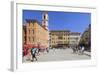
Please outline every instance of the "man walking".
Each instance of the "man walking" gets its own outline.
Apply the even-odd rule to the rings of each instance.
[[[84,52],[84,46],[82,46],[81,53],[82,55]]]
[[[36,50],[38,49],[33,47],[31,50],[32,60],[33,62],[35,58],[36,62],[37,61],[36,54]]]

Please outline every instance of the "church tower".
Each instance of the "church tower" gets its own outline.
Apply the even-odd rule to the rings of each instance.
[[[45,10],[45,12],[43,12],[42,19],[42,26],[46,29],[48,30],[48,14]]]

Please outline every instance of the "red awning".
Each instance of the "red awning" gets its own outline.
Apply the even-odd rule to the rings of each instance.
[[[42,45],[38,44],[39,45],[33,44],[24,44],[23,47],[24,49],[28,48],[26,49],[31,49],[32,47],[41,49],[45,49],[46,47]]]

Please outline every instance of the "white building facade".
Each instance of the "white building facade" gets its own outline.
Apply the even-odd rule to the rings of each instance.
[[[77,32],[70,32],[69,35],[69,45],[71,46],[78,45],[80,40],[81,34]]]

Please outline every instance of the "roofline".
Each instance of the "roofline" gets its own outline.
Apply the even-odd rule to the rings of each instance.
[[[71,32],[68,30],[50,30],[50,32]]]
[[[42,26],[42,24],[39,24],[41,23],[37,20],[35,19],[26,19],[26,22],[29,23],[38,23],[39,25],[40,26],[44,29],[48,31],[47,29]]]

